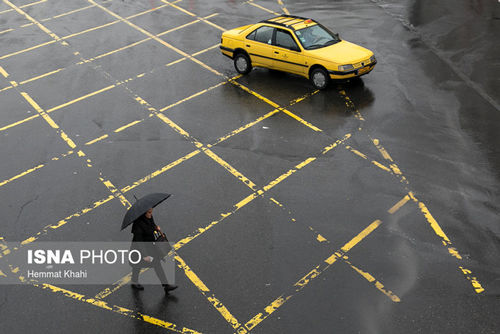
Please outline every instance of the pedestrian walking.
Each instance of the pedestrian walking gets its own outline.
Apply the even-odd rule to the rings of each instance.
[[[143,290],[144,288],[139,282],[139,273],[142,268],[152,267],[156,274],[166,293],[177,288],[177,286],[168,284],[166,276],[161,265],[161,254],[157,248],[152,244],[162,232],[159,226],[155,224],[152,214],[153,210],[151,207],[141,216],[134,221],[132,225],[132,229],[133,237],[131,246],[131,250],[138,250],[141,254],[142,258],[140,262],[136,264],[130,263],[132,267],[132,275],[131,284],[132,288],[139,290]]]
[[[160,249],[159,244],[167,244],[168,241],[165,235],[155,223],[152,214],[153,208],[171,196],[170,194],[162,193],[153,193],[136,200],[136,202],[130,207],[126,213],[122,223],[121,230],[132,224],[133,239],[131,244],[130,251],[135,250],[139,251],[142,257],[140,261],[135,264],[130,262],[132,269],[131,287],[137,290],[144,290],[144,288],[139,282],[139,275],[142,268],[153,268],[166,293],[177,288],[177,286],[169,284],[165,274],[161,265],[162,260],[168,251],[164,249]]]

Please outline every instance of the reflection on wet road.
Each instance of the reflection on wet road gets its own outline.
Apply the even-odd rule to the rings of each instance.
[[[492,333],[499,332],[500,252],[500,158],[498,148],[500,119],[499,46],[496,42],[500,21],[500,4],[493,1],[406,1],[378,0],[332,1],[252,0],[248,1],[158,0],[139,1],[123,0],[1,0],[0,7],[0,207],[4,222],[0,230],[0,284],[5,275],[19,277],[20,285],[0,285],[1,332],[97,332],[268,333]],[[134,197],[153,192],[173,193],[167,204],[156,209],[154,218],[174,243],[178,290],[165,298],[160,287],[150,286],[139,292],[129,289],[130,275],[117,275],[115,285],[59,286],[30,281],[20,274],[11,256],[25,245],[40,241],[127,241],[132,235],[118,230],[122,218]],[[257,68],[245,76],[237,75],[231,60],[220,54],[219,44],[222,31],[280,14],[289,13],[316,19],[345,38],[375,51],[379,64],[371,74],[350,82],[332,82],[326,91],[315,91],[305,78]]]

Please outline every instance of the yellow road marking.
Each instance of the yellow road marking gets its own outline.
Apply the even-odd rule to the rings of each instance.
[[[122,17],[106,8],[98,4],[93,0],[87,0],[91,3],[96,5],[104,11],[130,26],[139,31],[163,45],[169,48],[187,58],[198,64],[204,68],[219,76],[227,78],[226,76],[216,70],[190,55],[168,43],[149,32],[142,28],[134,24],[127,19]],[[258,97],[262,100],[275,107],[276,108],[280,107],[275,103],[255,92],[231,79],[230,82],[244,89],[249,92]],[[283,112],[299,121],[303,124],[309,127],[315,131],[321,131],[320,129],[314,126],[286,109],[282,109]]]
[[[39,164],[41,165],[36,166],[25,171],[17,175],[5,180],[1,182],[0,183],[0,187],[22,177],[31,173],[45,166],[44,164]]]
[[[315,131],[319,132],[323,131],[322,130],[308,122],[303,119],[295,114],[286,109],[282,109],[283,112],[288,115]]]
[[[252,0],[250,0],[245,2],[246,3],[253,6],[258,8],[269,13],[279,16],[281,14],[266,8],[258,4],[254,3],[254,1]]]
[[[86,146],[91,145],[95,143],[104,139],[108,138],[110,136],[107,134],[104,135],[87,142],[88,143],[85,143]]]
[[[239,322],[221,302],[212,294],[210,294],[210,290],[208,288],[192,270],[178,254],[175,254],[175,258],[178,263],[178,267],[182,269],[186,275],[190,280],[208,300],[214,307],[234,329],[236,329],[238,333],[246,333],[246,332]]]
[[[131,122],[113,131],[116,133],[120,132],[126,129],[139,123],[143,121],[144,120],[138,120]]]
[[[290,13],[286,7],[285,6],[283,1],[281,0],[277,0],[278,3],[282,9],[285,14],[289,15]]]
[[[15,30],[12,28],[7,29],[2,31],[0,31],[0,34],[6,33]]]
[[[31,78],[20,82],[19,84],[22,85],[33,81],[38,80],[45,77],[55,74],[65,69],[66,68],[61,68],[54,70],[38,76],[34,77]]]
[[[21,92],[21,94],[30,104],[38,113],[52,128],[56,129],[61,138],[67,143],[67,145],[71,147],[72,149],[76,147],[76,145],[67,135],[63,130],[59,128],[59,127],[49,115],[25,92]]]
[[[245,323],[245,327],[250,331],[278,309],[287,301],[306,286],[314,279],[320,276],[324,272],[340,258],[344,255],[339,252],[336,252],[323,261],[324,265],[318,265],[295,283],[289,292],[280,296],[267,306],[264,310],[264,312],[258,314]],[[380,225],[381,221],[376,220],[341,248],[344,253],[351,249],[376,229]]]
[[[144,34],[165,46],[197,63],[201,66],[214,73],[220,76],[224,76],[222,74],[188,54],[181,50],[166,42],[160,38],[146,30],[138,26],[131,22],[126,18],[124,18],[108,9],[97,3],[93,0],[87,0],[91,3],[94,4],[101,9],[110,15],[115,17],[120,21],[128,25]]]
[[[447,248],[450,255],[459,260],[464,260],[456,248],[452,247],[452,243],[430,211],[424,203],[417,199],[412,191],[408,191],[409,198],[413,200],[417,205],[434,232],[441,240],[442,244]],[[381,144],[379,140],[371,138],[372,141],[381,154],[391,164],[390,166],[393,174],[400,178],[400,181],[405,184],[408,190],[409,183],[399,168],[394,162],[392,158],[385,148]],[[476,293],[481,293],[485,291],[476,277],[472,276],[469,269],[466,274],[460,266],[461,271],[471,283]]]
[[[1,65],[0,68],[0,74],[2,74],[6,79],[9,75]]]
[[[10,4],[12,8],[16,8],[19,13],[23,15],[34,24],[38,26],[42,30],[51,36],[53,40],[36,45],[31,47],[4,55],[0,56],[0,60],[14,56],[23,53],[48,45],[58,42],[62,42],[66,47],[68,43],[64,41],[66,40],[86,33],[104,28],[121,22],[120,20],[115,20],[99,26],[94,27],[75,33],[61,37],[59,37],[48,29],[44,27],[41,23],[37,21],[14,5]],[[128,19],[143,15],[167,6],[168,5],[162,5],[162,6],[144,11],[127,17]],[[2,0],[7,3],[9,0]],[[94,3],[94,7],[98,5]]]
[[[407,195],[405,195],[401,200],[388,210],[388,211],[390,214],[394,214],[396,212],[409,201],[410,197]]]
[[[115,85],[110,85],[101,89],[87,94],[62,104],[54,107],[47,110],[47,114],[52,112],[68,106],[77,102],[84,100],[88,98],[99,94],[109,90],[117,86]]]
[[[88,298],[84,295],[46,283],[39,284],[34,282],[32,285],[56,293],[61,294],[69,298],[84,302],[103,309],[152,324],[175,332],[195,334],[200,332],[184,327],[180,327],[172,323],[138,312],[119,306],[111,305],[104,301],[92,298]]]
[[[221,158],[211,150],[210,149],[206,149],[202,151],[206,154],[220,165],[223,167],[239,180],[249,187],[251,189],[255,191],[257,188],[256,184],[255,184],[241,173],[224,160]]]
[[[216,24],[211,22],[204,18],[202,18],[191,12],[170,2],[165,0],[160,0],[163,2],[169,5],[170,5],[178,10],[183,12],[191,16],[196,17],[200,20],[222,31],[226,31],[227,30],[223,28]]]
[[[38,1],[30,3],[20,6],[18,7],[21,8],[29,7],[31,6],[46,2],[48,0],[42,0]],[[15,10],[11,8],[6,10],[0,11],[0,15],[1,14],[13,11]]]
[[[391,291],[384,288],[384,285],[373,277],[370,273],[364,271],[355,266],[349,261],[345,258],[345,262],[350,265],[350,267],[360,274],[364,278],[371,283],[373,283],[375,287],[394,302],[401,302],[400,298]]]
[[[372,141],[374,144],[378,149],[382,156],[387,160],[393,162],[393,160],[391,156],[389,154],[385,149],[385,148],[380,145],[380,141],[377,139],[372,139]]]

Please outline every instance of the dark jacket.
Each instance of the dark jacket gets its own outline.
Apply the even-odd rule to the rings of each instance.
[[[157,250],[153,243],[155,240],[154,232],[156,231],[156,225],[153,218],[148,219],[143,215],[133,222],[131,233],[133,233],[133,237],[131,245],[130,250],[138,250],[141,254],[143,258],[147,256],[151,256],[156,259],[159,255]],[[139,266],[143,267],[148,266],[148,262],[142,261],[137,264],[130,263],[131,266]]]

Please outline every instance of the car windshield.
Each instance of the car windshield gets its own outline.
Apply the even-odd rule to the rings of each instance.
[[[308,50],[315,49],[331,45],[336,43],[340,41],[337,35],[324,28],[318,24],[311,26],[295,31],[296,35],[300,41],[303,47]]]

